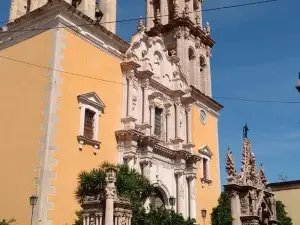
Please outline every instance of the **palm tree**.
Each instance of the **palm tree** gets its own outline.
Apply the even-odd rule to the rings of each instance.
[[[78,176],[78,185],[75,194],[79,203],[82,203],[85,196],[95,196],[104,193],[106,184],[105,177],[106,179],[106,169],[110,167],[114,167],[117,169],[116,180],[116,187],[118,196],[126,197],[131,201],[133,217],[132,218],[132,225],[162,225],[160,224],[169,225],[194,225],[195,221],[190,219],[185,220],[181,214],[178,214],[162,208],[157,209],[153,208],[147,213],[143,206],[145,202],[149,197],[153,197],[155,194],[155,188],[148,179],[133,169],[131,169],[126,165],[115,165],[105,162],[100,167],[87,172],[81,172]],[[77,212],[78,221],[77,219],[74,225],[83,225],[82,212]]]
[[[0,219],[0,225],[12,225],[16,220],[15,219],[5,220],[7,219],[2,219],[2,222]]]
[[[105,189],[106,183],[105,179],[106,175],[105,169],[109,167],[116,167],[117,171],[117,177],[116,186],[117,192],[119,196],[126,197],[130,199],[132,203],[137,202],[144,203],[147,198],[153,195],[154,191],[154,187],[147,178],[140,174],[134,169],[130,169],[127,165],[116,165],[118,166],[105,162],[99,166],[100,167],[87,172],[86,171],[82,172],[78,175],[78,184],[77,189],[75,193],[77,199],[79,203],[82,203],[84,196],[94,196],[103,193]]]

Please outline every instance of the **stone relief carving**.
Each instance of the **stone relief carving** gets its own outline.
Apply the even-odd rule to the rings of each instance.
[[[186,197],[183,195],[185,195],[184,190],[184,188],[183,183],[180,187],[179,196],[182,198]]]
[[[248,211],[249,204],[248,199],[248,195],[245,196],[240,199],[241,211],[242,214],[246,214]]]
[[[192,191],[191,198],[193,200],[197,199],[196,198],[196,188],[194,187]]]

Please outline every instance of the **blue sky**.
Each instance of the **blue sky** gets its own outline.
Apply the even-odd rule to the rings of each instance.
[[[297,75],[300,70],[300,44],[299,14],[300,0],[279,0],[278,2],[274,2],[232,9],[204,12],[204,21],[210,21],[212,34],[216,44],[212,52],[212,70],[213,96],[253,99],[284,101],[300,101],[300,96],[295,89]],[[300,179],[300,162],[300,120],[298,112],[300,112],[300,104],[291,104],[257,103],[216,99],[226,107],[221,111],[219,127],[220,156],[222,181],[225,181],[224,161],[227,147],[231,147],[236,157],[236,161],[239,167],[242,139],[242,127],[246,121],[250,129],[249,136],[252,142],[252,146],[257,158],[258,163],[263,163],[270,182],[278,181],[278,174],[287,175],[289,180]],[[144,15],[145,8],[143,0],[118,0],[118,19],[137,18]],[[204,0],[203,9],[230,5],[248,3],[254,0]],[[127,40],[135,32],[136,22],[119,23],[117,29],[120,36]],[[10,0],[0,0],[0,21],[7,20]]]

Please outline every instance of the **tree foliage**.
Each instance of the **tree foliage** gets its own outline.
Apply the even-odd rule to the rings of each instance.
[[[131,169],[126,165],[119,165],[115,166],[117,170],[116,183],[116,187],[118,195],[130,199],[133,209],[132,225],[193,225],[195,221],[189,219],[185,220],[182,215],[167,210],[163,208],[155,209],[151,208],[149,212],[146,212],[145,208],[143,207],[146,200],[154,195],[155,189],[148,179],[133,169]],[[81,172],[78,176],[78,185],[75,194],[79,203],[82,203],[85,196],[99,195],[97,194],[104,193],[106,184],[105,178],[106,176],[105,169],[114,165],[107,163],[103,163],[99,168],[95,168],[88,172]],[[82,225],[82,212],[76,212],[78,219],[76,220],[74,225]]]
[[[231,225],[232,223],[231,210],[230,203],[230,199],[227,193],[226,192],[222,192],[218,200],[218,206],[214,208],[213,208],[211,216],[211,224],[214,225]]]
[[[285,209],[285,205],[280,201],[276,201],[277,220],[280,222],[280,225],[293,225],[291,218],[289,217]]]
[[[1,220],[0,221],[0,225],[13,225],[13,224],[15,221],[15,219],[5,220],[7,219],[3,219]]]
[[[211,216],[211,224],[214,225],[231,225],[232,223],[231,211],[230,204],[230,199],[227,193],[222,191],[221,195],[218,200],[218,206],[213,209]],[[292,222],[291,218],[287,215],[284,204],[280,201],[276,201],[276,207],[277,219],[280,223],[280,225],[293,225]]]

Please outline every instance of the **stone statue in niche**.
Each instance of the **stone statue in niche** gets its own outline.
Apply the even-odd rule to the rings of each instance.
[[[157,54],[155,54],[154,57],[153,66],[154,78],[159,78],[161,73],[161,59],[159,55]]]

